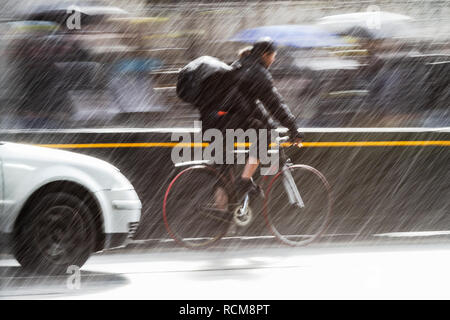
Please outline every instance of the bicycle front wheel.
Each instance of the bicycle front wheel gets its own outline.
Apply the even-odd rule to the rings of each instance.
[[[278,240],[285,244],[292,246],[300,246],[309,244],[323,234],[331,217],[332,211],[332,197],[331,188],[327,180],[318,170],[306,165],[293,165],[280,171],[271,181],[266,191],[264,210],[265,219],[269,228]],[[295,196],[296,191],[292,190],[292,186],[298,190],[298,196]]]
[[[229,204],[230,200],[226,182],[213,167],[205,166],[194,166],[186,169],[179,173],[171,182],[166,192],[163,204],[163,215],[165,226],[170,236],[181,245],[190,248],[200,248],[213,244],[225,235],[230,225],[232,218],[229,208]]]

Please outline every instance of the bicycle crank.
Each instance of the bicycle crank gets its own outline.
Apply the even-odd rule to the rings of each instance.
[[[247,205],[245,209],[243,204],[242,206],[239,206],[234,210],[233,219],[236,225],[241,226],[239,227],[244,227],[246,226],[251,222],[253,215],[251,208]]]

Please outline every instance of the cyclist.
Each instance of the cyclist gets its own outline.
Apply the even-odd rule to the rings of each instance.
[[[291,139],[294,143],[300,143],[303,138],[303,134],[299,132],[295,122],[295,118],[274,85],[273,78],[268,70],[275,60],[276,54],[276,46],[270,38],[264,38],[254,43],[253,47],[242,50],[239,59],[232,64],[233,70],[232,85],[237,86],[237,92],[230,102],[231,107],[224,107],[225,110],[214,111],[215,114],[202,118],[204,128],[233,129],[265,129],[269,131],[275,127],[272,117],[279,121],[283,126],[288,128]],[[249,158],[237,183],[237,194],[243,195],[249,192],[260,191],[259,187],[254,183],[252,178],[259,165],[259,160]]]

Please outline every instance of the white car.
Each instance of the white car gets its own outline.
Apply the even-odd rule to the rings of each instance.
[[[81,267],[93,252],[125,245],[136,230],[141,216],[141,202],[132,185],[120,172],[117,168],[106,162],[92,157],[71,152],[16,143],[0,142],[0,246],[12,253],[22,266],[27,270],[42,273],[64,273],[72,265]]]

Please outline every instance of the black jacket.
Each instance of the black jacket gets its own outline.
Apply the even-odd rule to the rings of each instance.
[[[237,114],[244,120],[255,119],[264,123],[268,129],[274,127],[273,121],[271,117],[279,121],[281,125],[289,129],[294,137],[302,137],[303,135],[298,133],[294,116],[274,85],[273,79],[270,73],[262,64],[258,59],[249,56],[233,63],[234,73],[233,77],[235,85],[237,85],[239,96],[243,99],[242,103],[235,103],[230,109],[230,113]]]
[[[212,128],[217,128],[222,130],[240,128],[245,130],[250,128],[259,129],[271,129],[276,127],[272,118],[278,120],[281,124],[289,129],[291,137],[303,137],[303,134],[298,132],[294,117],[290,110],[275,87],[273,79],[268,70],[263,66],[259,60],[249,56],[233,63],[231,72],[222,78],[209,81],[204,91],[209,93],[213,92],[214,94],[202,99],[202,105],[200,109],[203,131]],[[226,115],[218,115],[219,111],[225,111]]]

